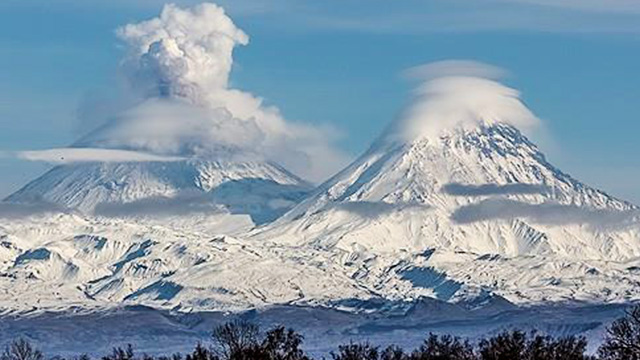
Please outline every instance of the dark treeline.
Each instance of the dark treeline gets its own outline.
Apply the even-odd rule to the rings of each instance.
[[[383,348],[366,343],[350,343],[338,346],[328,357],[332,360],[640,360],[640,305],[629,311],[626,316],[613,322],[608,329],[602,344],[595,355],[586,355],[587,341],[582,337],[571,336],[565,337],[555,337],[518,331],[505,331],[494,336],[485,338],[474,344],[469,341],[454,336],[429,334],[422,344],[416,349],[403,349],[394,345]],[[233,321],[215,328],[208,344],[197,343],[192,353],[184,354],[155,355],[136,354],[132,346],[114,348],[111,353],[95,360],[311,360],[311,356],[302,349],[303,336],[291,329],[279,326],[262,333],[256,324],[242,321]],[[21,339],[8,344],[1,356],[0,360],[45,360],[45,355],[25,340]],[[92,360],[88,355],[80,355],[68,360]],[[57,356],[56,360],[66,360]]]

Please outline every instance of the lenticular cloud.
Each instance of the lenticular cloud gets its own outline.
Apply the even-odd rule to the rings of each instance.
[[[135,106],[112,116],[108,122],[76,142],[73,147],[121,149],[174,157],[221,157],[252,156],[279,163],[295,173],[312,181],[322,180],[345,164],[347,158],[331,144],[335,134],[331,129],[287,121],[274,106],[265,106],[263,99],[250,93],[229,87],[229,80],[233,65],[233,53],[235,46],[248,44],[250,37],[237,27],[221,7],[214,4],[205,3],[189,8],[181,8],[175,5],[165,5],[159,17],[121,27],[115,32],[126,47],[125,57],[121,63],[121,69],[135,98]]]
[[[505,123],[525,130],[537,127],[540,121],[526,106],[520,99],[520,92],[497,81],[506,73],[497,67],[471,61],[444,61],[421,66],[409,70],[404,74],[422,82],[415,90],[412,103],[405,111],[400,122],[400,132],[410,140],[419,137],[436,138],[446,131],[457,128],[474,127],[483,124]]]

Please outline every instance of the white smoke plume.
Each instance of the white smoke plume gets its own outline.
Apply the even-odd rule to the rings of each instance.
[[[408,140],[425,137],[436,139],[446,132],[456,129],[472,128],[482,124],[489,125],[497,123],[509,124],[524,130],[535,128],[541,121],[532,113],[520,99],[520,92],[496,81],[506,73],[497,67],[470,61],[444,61],[417,67],[404,72],[409,77],[422,82],[415,90],[413,101],[403,114],[400,123],[401,133]]]
[[[247,45],[249,40],[248,36],[234,24],[221,7],[204,3],[189,9],[182,9],[173,4],[165,5],[160,17],[134,24],[129,24],[117,30],[117,35],[126,43],[128,52],[123,64],[132,86],[142,92],[144,97],[182,97],[199,103],[213,92],[226,89],[233,62],[232,54],[236,45]]]
[[[166,98],[167,99],[154,98],[145,101],[117,115],[114,119],[76,143],[75,146],[82,147],[97,146],[107,148],[141,150],[166,156],[205,157],[232,157],[243,153],[249,156],[249,148],[254,156],[259,153],[264,142],[264,133],[257,125],[255,121],[244,121],[234,117],[224,108],[214,108],[195,106],[178,99]]]
[[[18,157],[29,160],[56,162],[112,161],[120,159],[128,161],[157,161],[161,159],[181,159],[193,157],[230,160],[242,158],[259,159],[276,162],[296,174],[311,181],[321,181],[345,165],[348,158],[332,144],[339,134],[329,127],[315,126],[286,120],[276,107],[264,105],[263,99],[250,93],[229,87],[229,79],[233,66],[233,50],[238,45],[247,45],[250,37],[237,27],[221,7],[210,3],[205,3],[189,8],[181,8],[173,4],[165,5],[159,17],[121,27],[115,31],[127,50],[120,67],[130,88],[123,103],[127,105],[111,114],[106,122],[73,144],[71,150],[57,149],[21,152]],[[84,117],[97,117],[86,115],[91,109],[82,109]]]
[[[348,159],[330,143],[337,134],[329,129],[286,121],[277,108],[263,105],[263,99],[244,91],[229,88],[229,78],[233,64],[233,51],[235,46],[248,44],[249,37],[234,24],[221,7],[207,2],[193,7],[184,9],[173,5],[166,5],[159,17],[120,28],[117,33],[127,46],[127,54],[121,66],[134,92],[144,100],[139,106],[122,114],[114,121],[79,142],[86,147],[93,144],[154,152],[165,155],[212,156],[235,153],[256,154],[281,164],[295,173],[312,181],[322,180],[344,165]]]

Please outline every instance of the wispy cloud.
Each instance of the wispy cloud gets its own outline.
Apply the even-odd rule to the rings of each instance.
[[[512,195],[535,194],[545,194],[549,193],[551,189],[548,186],[536,184],[532,184],[518,183],[501,185],[495,184],[468,185],[457,183],[450,183],[443,186],[442,191],[447,194],[457,196],[478,196],[501,195]]]
[[[401,3],[395,2],[391,3],[383,0],[369,0],[367,8],[360,6],[362,14],[371,13],[377,8],[388,10],[395,8],[412,7],[421,8],[442,6],[444,4],[464,6],[481,5],[495,5],[518,4],[574,10],[611,13],[640,13],[640,5],[637,0],[445,0],[408,0]],[[252,15],[279,12],[296,11],[312,12],[327,8],[337,8],[337,5],[342,4],[344,9],[349,9],[362,4],[360,0],[326,0],[320,3],[311,0],[217,0],[213,2],[225,7],[232,13],[236,15]],[[122,0],[105,1],[101,0],[58,0],[62,4],[69,4],[95,6],[155,9],[166,4],[167,0],[140,0],[136,1]],[[199,0],[175,0],[170,2],[180,6],[192,6],[203,2]],[[8,3],[40,3],[44,0],[4,0]]]
[[[369,201],[344,201],[342,202],[338,202],[331,205],[331,209],[348,212],[359,216],[363,218],[369,218],[374,219],[400,211],[409,212],[413,210],[424,211],[430,210],[429,206],[425,204],[415,203],[388,203],[380,201],[375,202]]]
[[[203,3],[203,0],[175,0],[171,1],[163,0],[138,0],[134,1],[128,0],[57,0],[55,5],[78,8],[105,9],[112,11],[119,9],[129,9],[150,11],[154,11],[169,3],[184,7],[194,6]],[[305,2],[296,0],[216,0],[211,2],[224,7],[234,16],[256,16],[280,12],[291,11]],[[0,8],[4,6],[38,6],[49,3],[47,0],[3,0],[0,4]]]
[[[303,29],[356,31],[362,32],[413,34],[419,33],[492,31],[515,30],[572,33],[590,33],[594,32],[631,33],[640,32],[640,2],[636,0],[411,0],[401,1],[367,0],[365,6],[362,0],[216,0],[217,4],[222,6],[235,17],[264,18],[269,26],[275,26],[284,31],[299,31]],[[120,8],[154,10],[163,6],[167,0],[140,0],[136,1],[122,0],[58,0],[55,5],[69,7],[106,8],[110,11]],[[46,2],[42,0],[4,0],[0,6],[36,6]],[[193,6],[199,4],[200,0],[176,0],[170,2],[179,6]]]
[[[29,217],[36,215],[44,215],[54,213],[65,213],[69,210],[54,204],[43,202],[37,202],[26,204],[6,202],[0,202],[0,218],[7,219],[17,219]]]
[[[637,1],[617,0],[610,1],[592,0],[516,0],[457,0],[445,1],[437,0],[390,2],[371,0],[364,9],[358,1],[344,0],[337,7],[334,1],[327,1],[299,13],[300,22],[312,27],[336,29],[348,31],[408,34],[453,32],[472,32],[517,30],[551,32],[574,33],[606,32],[613,33],[640,33],[640,24],[638,20],[640,9]]]
[[[488,199],[476,203],[459,207],[452,213],[451,218],[455,222],[463,224],[500,219],[508,220],[513,219],[526,219],[536,223],[551,225],[584,224],[599,228],[625,228],[629,226],[636,226],[640,225],[638,211],[621,211],[590,208],[585,206],[566,205],[555,203],[532,204],[524,202],[506,199]]]
[[[428,81],[443,77],[448,77],[452,76],[459,77],[476,77],[488,79],[500,80],[508,75],[507,71],[499,67],[492,65],[470,60],[445,60],[432,63],[416,66],[403,71],[402,75],[409,80],[415,80]]]
[[[622,13],[627,14],[632,13],[636,13],[640,14],[640,2],[636,0],[500,0],[506,2],[519,2],[527,4],[532,4],[550,7],[596,12],[613,13]]]
[[[152,216],[156,217],[171,216],[178,214],[184,214],[203,213],[214,214],[218,212],[223,213],[225,208],[215,203],[211,195],[200,193],[182,193],[177,196],[171,198],[165,197],[151,197],[127,203],[102,203],[97,205],[93,214],[108,217]]]

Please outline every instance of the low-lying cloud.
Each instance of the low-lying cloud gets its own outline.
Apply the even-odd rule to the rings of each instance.
[[[30,217],[32,216],[43,215],[58,213],[67,213],[69,210],[58,205],[46,202],[35,202],[26,204],[1,201],[0,204],[0,218],[13,220]]]
[[[125,111],[114,119],[76,143],[75,146],[98,146],[106,148],[141,149],[155,154],[174,155],[185,157],[227,157],[233,154],[247,153],[260,154],[264,153],[264,134],[254,121],[245,121],[235,118],[224,108],[214,109],[194,106],[179,99],[149,99],[135,107]]]
[[[97,205],[93,212],[96,215],[108,217],[154,216],[172,216],[176,214],[185,214],[204,213],[211,214],[224,212],[224,208],[220,205],[216,204],[214,200],[209,194],[205,194],[198,192],[192,193],[183,193],[174,197],[165,197],[159,196],[142,199],[127,203],[102,203]]]
[[[400,211],[407,212],[414,210],[426,211],[430,209],[430,206],[426,204],[416,203],[389,203],[381,201],[344,201],[332,204],[330,208],[351,213],[363,218],[374,219]]]
[[[460,207],[451,214],[451,219],[460,224],[467,224],[476,222],[496,220],[526,219],[536,223],[550,225],[584,224],[599,228],[624,228],[639,224],[640,214],[636,211],[625,211],[598,209],[581,206],[550,203],[533,204],[507,199],[487,199],[476,203]]]
[[[88,162],[156,162],[177,161],[184,160],[184,158],[172,156],[165,156],[142,152],[123,150],[99,148],[59,148],[55,149],[16,152],[16,157],[31,161],[39,161],[57,164],[62,164]]]
[[[535,184],[517,183],[500,185],[496,184],[468,185],[459,183],[450,183],[442,186],[442,192],[450,195],[459,196],[478,196],[501,195],[515,195],[538,194],[547,194],[551,192],[551,189],[545,185]]]
[[[301,200],[307,193],[309,189],[298,185],[290,185],[280,184],[272,180],[253,178],[227,181],[210,192],[194,191],[182,191],[172,197],[158,196],[141,199],[127,203],[117,202],[107,202],[98,204],[93,211],[94,215],[109,217],[164,217],[188,214],[194,214],[209,215],[222,213],[246,215],[250,216],[252,221],[257,225],[273,221]]]

